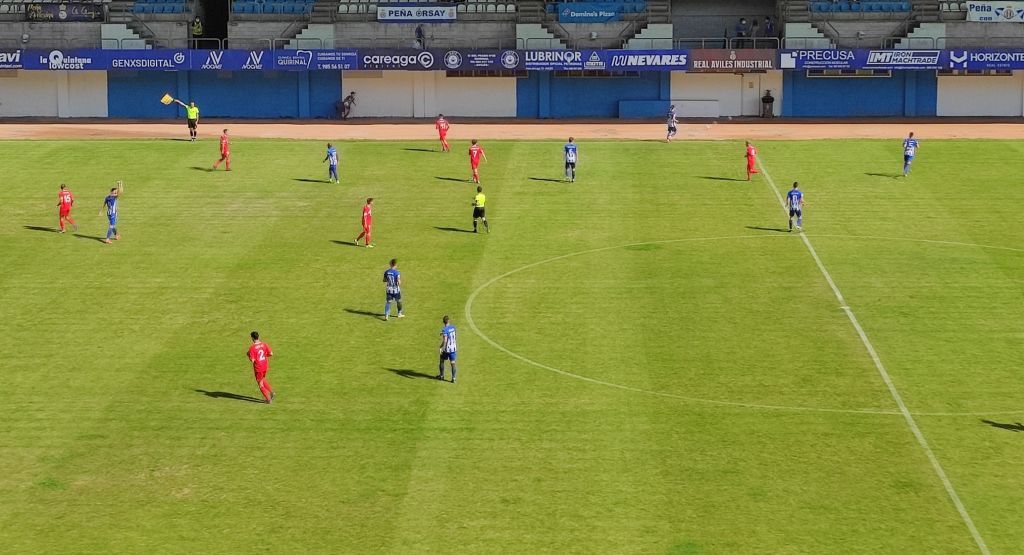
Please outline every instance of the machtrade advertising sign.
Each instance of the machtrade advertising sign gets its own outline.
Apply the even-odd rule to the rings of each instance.
[[[940,69],[940,50],[878,50],[856,49],[827,49],[825,50],[784,50],[779,53],[779,69],[816,70],[843,70],[876,69],[890,70],[903,69],[909,70],[922,69]]]
[[[695,49],[690,51],[690,57],[689,72],[715,72],[738,73],[767,71],[777,69],[778,56],[776,50],[765,50],[753,49],[737,50],[715,49]]]
[[[377,21],[384,22],[450,22],[456,20],[456,4],[432,4],[410,3],[395,3],[377,5]]]
[[[1024,22],[1024,1],[967,1],[967,20],[976,22],[1005,23],[1020,23]]]
[[[606,71],[635,71],[640,70],[659,71],[682,70],[688,69],[688,51],[684,50],[528,50],[519,52],[523,58],[523,69],[545,71],[564,71],[583,70]]]

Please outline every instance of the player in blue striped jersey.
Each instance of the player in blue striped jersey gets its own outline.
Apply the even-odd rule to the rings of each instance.
[[[798,182],[794,182],[791,190],[787,193],[786,200],[786,204],[789,214],[789,231],[793,231],[793,218],[796,217],[796,227],[797,231],[802,231],[802,208],[804,203],[803,194],[798,187]]]
[[[439,365],[439,373],[436,379],[444,380],[444,375],[445,361],[449,360],[451,369],[451,381],[454,385],[456,378],[456,327],[450,323],[450,319],[448,315],[444,315],[443,320],[444,326],[440,333],[441,341],[439,349],[440,356]]]
[[[389,319],[392,299],[396,302],[398,312],[397,317],[404,318],[401,290],[401,275],[397,268],[397,259],[390,259],[389,268],[384,272],[383,281],[385,285],[386,301],[384,311],[384,321]]]
[[[675,105],[670,105],[666,120],[667,126],[666,142],[671,142],[677,132],[677,116],[675,108]]]
[[[577,146],[574,142],[574,138],[570,137],[567,144],[564,145],[565,176],[565,180],[572,182],[575,182],[576,172],[576,165],[578,161],[578,153]]]
[[[105,211],[108,218],[108,229],[104,243],[111,244],[111,237],[115,240],[119,240],[120,236],[117,229],[118,219],[118,200],[124,189],[123,181],[116,181],[116,187],[112,188],[109,195],[105,198],[103,207],[100,212],[101,214]]]
[[[904,177],[908,176],[914,158],[919,145],[918,141],[914,137],[914,133],[910,132],[907,138],[903,142],[903,152],[904,156],[903,175]]]
[[[336,148],[330,143],[327,144],[326,156],[323,162],[329,162],[329,181],[335,183],[341,183],[338,174],[338,153]]]

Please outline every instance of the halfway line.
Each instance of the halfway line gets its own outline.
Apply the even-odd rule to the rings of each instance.
[[[841,306],[857,333],[912,433],[928,459],[982,554],[989,555],[990,551],[971,518],[955,489],[901,396],[871,342],[805,233],[799,232],[804,244]],[[781,194],[762,161],[758,157],[758,165],[766,181],[772,189],[784,212],[788,215],[788,211]]]

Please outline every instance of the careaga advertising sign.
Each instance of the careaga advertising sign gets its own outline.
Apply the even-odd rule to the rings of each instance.
[[[691,58],[689,72],[728,72],[737,73],[766,71],[776,69],[777,54],[775,50],[753,49],[736,50],[716,49],[695,49],[690,51]]]

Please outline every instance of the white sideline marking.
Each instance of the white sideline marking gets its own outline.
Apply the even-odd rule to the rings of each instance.
[[[800,233],[803,242],[823,276],[829,285],[866,349],[912,433],[928,459],[934,471],[940,480],[982,554],[989,555],[989,550],[951,482],[905,403],[868,337],[814,248],[806,234]],[[758,157],[758,164],[762,174],[779,201],[784,212],[788,217],[788,211],[779,189],[763,164],[762,159]]]

